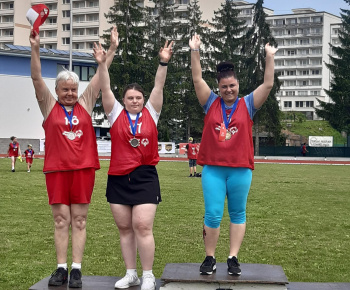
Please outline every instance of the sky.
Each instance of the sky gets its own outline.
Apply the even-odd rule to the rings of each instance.
[[[350,10],[350,5],[343,0],[264,0],[264,7],[274,10],[274,15],[285,14],[290,14],[292,13],[291,9],[300,8],[312,8],[319,12],[324,11],[335,15],[340,17],[340,8],[346,9]],[[256,0],[245,0],[251,3],[256,3]]]

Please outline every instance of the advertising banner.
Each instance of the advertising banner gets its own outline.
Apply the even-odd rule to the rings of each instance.
[[[309,144],[307,144],[311,147],[333,147],[333,136],[309,136]]]

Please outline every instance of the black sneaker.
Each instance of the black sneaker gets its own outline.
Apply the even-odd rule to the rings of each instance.
[[[234,255],[232,258],[228,258],[227,260],[228,270],[228,274],[231,275],[241,275],[241,270],[239,266],[241,266],[240,265],[237,258]]]
[[[68,274],[68,270],[65,269],[61,267],[59,268],[58,268],[51,274],[51,278],[49,280],[48,285],[53,286],[58,286],[62,285],[67,282]]]
[[[205,275],[211,275],[216,269],[216,259],[212,256],[207,256],[203,262],[200,267],[200,274]]]
[[[78,269],[72,269],[70,273],[69,283],[69,287],[72,288],[81,288],[82,286],[82,281],[81,279],[82,275],[80,270]]]
[[[191,173],[188,177],[193,177]]]

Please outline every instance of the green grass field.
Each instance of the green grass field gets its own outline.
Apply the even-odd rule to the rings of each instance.
[[[239,258],[241,263],[257,263],[281,265],[290,281],[307,282],[350,282],[350,223],[349,180],[350,166],[310,165],[291,165],[257,164],[253,176],[253,180],[247,206],[247,233],[240,252]],[[50,275],[56,266],[53,236],[53,221],[47,201],[44,176],[42,172],[43,160],[34,159],[32,173],[27,173],[25,163],[17,163],[15,174],[10,172],[10,159],[0,159],[0,289],[26,289],[45,277]],[[160,179],[163,200],[158,208],[154,228],[156,247],[154,270],[156,277],[160,278],[166,263],[201,263],[205,255],[202,237],[203,214],[204,210],[200,178],[188,178],[188,162],[160,162],[157,167]],[[83,264],[83,275],[122,276],[125,270],[120,250],[118,233],[108,205],[104,196],[109,162],[101,161],[101,169],[97,173],[95,189],[89,212],[87,234],[87,240]],[[226,262],[229,242],[228,231],[229,219],[226,211],[216,254],[217,262]],[[138,263],[139,275],[142,267]],[[69,256],[68,265],[72,262]]]

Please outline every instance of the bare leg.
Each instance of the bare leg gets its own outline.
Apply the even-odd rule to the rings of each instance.
[[[144,271],[152,270],[154,258],[155,248],[155,243],[153,233],[153,223],[155,216],[157,205],[155,204],[143,204],[139,205],[135,205],[133,208],[132,217],[133,228],[135,233],[137,243],[137,247],[139,252],[141,264]]]
[[[11,156],[11,165],[13,170],[15,168],[16,158],[17,157]]]
[[[69,231],[71,220],[70,211],[70,207],[64,204],[52,204],[51,207],[53,215],[55,226],[55,230],[54,234],[55,244],[56,249],[57,263],[62,264],[67,262],[67,252],[69,240]]]
[[[86,238],[86,224],[89,204],[71,204],[71,214],[72,236],[72,254],[73,262],[77,263],[81,263],[82,261],[85,246]]]
[[[126,268],[127,269],[136,269],[136,260],[137,250],[135,234],[132,225],[132,215],[133,207],[128,205],[114,204],[109,204],[115,221],[119,231],[120,237],[120,241],[122,254]]]
[[[220,227],[218,228],[211,228],[204,225],[204,232],[205,230],[204,237],[204,241],[206,253],[206,256],[215,256],[215,252],[217,243],[219,238],[220,232]]]
[[[236,224],[230,223],[230,252],[229,256],[235,256],[237,257],[240,247],[243,241],[245,235],[246,223],[242,224]]]

